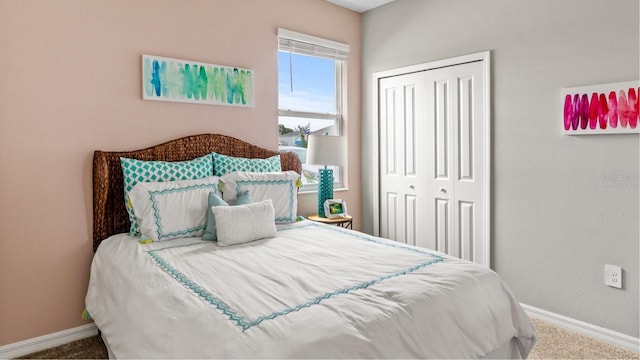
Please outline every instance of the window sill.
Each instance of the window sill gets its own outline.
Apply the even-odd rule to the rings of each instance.
[[[300,195],[312,194],[316,194],[319,192],[316,190],[302,190],[302,189],[297,193]],[[333,190],[335,192],[342,192],[347,191],[350,189],[345,187],[341,187]]]

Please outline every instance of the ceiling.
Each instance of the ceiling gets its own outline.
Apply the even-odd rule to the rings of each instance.
[[[355,11],[361,13],[380,6],[393,1],[394,0],[326,0],[335,4]]]

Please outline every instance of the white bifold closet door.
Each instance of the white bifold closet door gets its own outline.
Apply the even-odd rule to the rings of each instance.
[[[378,93],[380,194],[379,192],[380,236],[413,245],[429,248],[465,259],[482,263],[487,256],[488,247],[484,229],[485,193],[484,175],[486,161],[484,92],[483,65],[481,60],[467,63],[379,79]]]

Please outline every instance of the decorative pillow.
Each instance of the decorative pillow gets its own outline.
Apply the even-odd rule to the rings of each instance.
[[[142,236],[157,241],[169,240],[174,238],[202,236],[205,226],[205,220],[208,207],[208,193],[217,191],[218,187],[219,177],[209,177],[204,179],[167,182],[141,182],[135,185],[129,193],[129,197],[137,218]]]
[[[210,192],[208,196],[208,204],[205,228],[203,236],[203,240],[213,241],[217,241],[216,228],[216,222],[211,208],[215,206],[229,206],[229,204],[222,199],[216,192]],[[249,191],[246,191],[237,196],[234,205],[244,205],[249,204],[253,202]]]
[[[251,172],[278,172],[282,171],[281,164],[280,155],[276,155],[265,159],[255,158],[252,159],[248,158],[233,157],[216,153],[213,153],[214,171],[214,175],[221,176],[227,173],[240,171]]]
[[[238,172],[226,174],[221,177],[221,181],[224,189],[223,194],[223,200],[228,201],[235,199],[239,193],[248,190],[251,194],[252,199],[257,202],[268,199],[272,200],[274,208],[274,222],[281,223],[295,222],[297,214],[297,192],[300,175],[294,171],[285,171],[287,172],[269,173],[243,172]]]
[[[260,202],[245,205],[231,206],[213,206],[212,210],[216,219],[218,244],[220,246],[226,246],[244,243],[266,238],[271,238],[276,236],[276,228],[273,221],[274,215],[274,208],[271,200],[267,199]]]
[[[207,155],[187,161],[177,162],[155,161],[147,161],[125,158],[120,158],[124,181],[124,194],[125,204],[131,224],[130,229],[130,234],[136,236],[140,235],[137,219],[131,207],[128,194],[137,183],[144,182],[165,182],[170,181],[198,179],[213,176],[213,169],[212,154]]]

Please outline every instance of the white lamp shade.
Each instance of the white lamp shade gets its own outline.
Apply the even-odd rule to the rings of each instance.
[[[307,164],[318,165],[342,166],[345,162],[346,145],[344,137],[340,136],[316,135],[309,135],[307,149]]]

